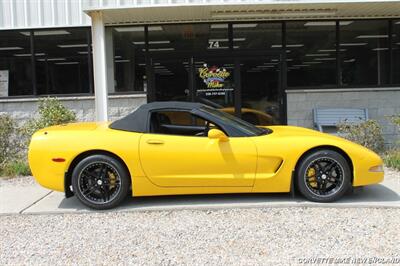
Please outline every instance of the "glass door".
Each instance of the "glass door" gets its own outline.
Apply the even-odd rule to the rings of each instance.
[[[151,83],[151,89],[154,93],[154,101],[190,101],[190,94],[189,75],[190,69],[189,65],[188,60],[182,59],[169,59],[151,58],[151,71],[150,75]]]
[[[255,125],[264,125],[283,124],[283,94],[281,88],[281,55],[271,55],[269,56],[247,57],[240,57],[240,73],[241,95],[241,118]]]
[[[221,56],[209,54],[197,57],[162,58],[151,58],[151,70],[149,74],[150,90],[155,101],[196,101],[213,107],[234,115],[240,116],[244,120],[256,125],[284,124],[284,114],[283,110],[284,96],[282,89],[282,77],[281,70],[282,66],[281,53],[271,55],[243,55]]]
[[[195,101],[209,105],[227,112],[233,114],[235,113],[235,85],[234,64],[234,60],[223,57],[212,58],[194,58],[193,67],[195,73],[194,78],[194,95]]]

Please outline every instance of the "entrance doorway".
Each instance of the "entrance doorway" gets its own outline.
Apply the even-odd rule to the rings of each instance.
[[[183,56],[172,59],[164,59],[152,56],[149,77],[149,91],[154,97],[148,101],[194,101],[203,103],[237,116],[255,125],[285,124],[284,109],[284,96],[282,82],[282,53],[269,54],[245,55],[241,54],[226,56],[211,54],[196,56]]]
[[[190,89],[189,83],[189,71],[187,63],[184,59],[153,59],[152,62],[150,78],[150,89],[154,94],[155,101],[190,101],[188,97]]]
[[[252,57],[243,58],[240,62],[241,105],[242,109],[242,118],[247,121],[257,125],[280,124],[284,123],[284,113],[282,83],[281,68],[281,59],[280,55],[272,55],[268,56]]]

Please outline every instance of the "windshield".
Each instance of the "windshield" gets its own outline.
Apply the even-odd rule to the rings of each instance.
[[[249,123],[234,116],[219,110],[207,107],[202,107],[201,109],[205,112],[212,116],[216,117],[226,122],[245,133],[246,135],[251,136],[257,136],[267,134],[269,133],[269,130],[263,128],[259,128]]]

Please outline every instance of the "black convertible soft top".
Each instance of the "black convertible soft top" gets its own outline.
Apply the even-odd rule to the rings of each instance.
[[[165,110],[172,111],[186,111],[191,113],[192,115],[197,116],[216,125],[230,137],[234,137],[255,136],[270,133],[272,130],[260,129],[242,120],[220,111],[219,111],[212,107],[200,103],[190,102],[167,101],[165,102],[154,102],[142,105],[130,114],[110,124],[109,128],[113,129],[127,131],[131,132],[150,133],[150,118],[153,111]]]
[[[165,109],[174,110],[179,110],[192,111],[198,109],[206,105],[203,104],[192,102],[165,101],[167,102],[154,102],[143,105],[139,107],[134,111],[128,115],[112,123],[109,127],[113,129],[120,130],[145,133],[148,132],[148,125],[150,117],[150,114],[152,111]]]

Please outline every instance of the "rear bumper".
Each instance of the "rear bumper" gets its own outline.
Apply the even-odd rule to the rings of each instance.
[[[55,157],[61,157],[57,155],[53,155],[53,152],[45,145],[39,141],[32,141],[29,150],[28,154],[29,164],[32,174],[37,182],[42,186],[49,189],[62,192],[64,191],[64,181],[65,169],[67,169],[67,162],[56,162],[51,159]]]
[[[32,173],[36,181],[37,182],[42,186],[49,189],[57,191],[64,192],[64,174],[63,172],[59,173],[53,172],[39,171],[33,167],[30,168],[33,168]]]

